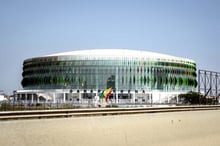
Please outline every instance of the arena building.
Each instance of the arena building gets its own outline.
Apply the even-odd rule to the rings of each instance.
[[[112,91],[108,102],[118,104],[137,104],[160,103],[174,103],[178,102],[178,94],[190,91],[194,91],[197,85],[196,76],[196,65],[195,61],[189,59],[176,57],[168,55],[144,51],[117,49],[95,49],[91,50],[84,50],[60,53],[40,57],[32,58],[24,60],[23,66],[22,81],[23,90],[16,90],[16,100],[20,100],[27,101],[32,103],[49,101],[56,103],[73,103],[84,104],[96,102],[99,98],[102,91],[111,87]]]

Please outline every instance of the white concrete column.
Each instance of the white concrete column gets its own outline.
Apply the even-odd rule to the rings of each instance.
[[[63,93],[63,103],[66,103],[66,93]]]
[[[134,91],[132,99],[132,103],[135,103],[136,93]]]
[[[150,96],[150,101],[152,107],[153,101],[153,93],[151,91]]]
[[[118,104],[118,94],[116,90],[116,104]]]
[[[18,95],[16,92],[15,96],[14,101],[17,101]]]
[[[161,93],[159,93],[159,102],[161,105]]]
[[[53,93],[53,103],[56,103],[56,95],[57,94]]]
[[[82,99],[80,91],[79,94],[79,103],[82,103]]]
[[[35,102],[34,101],[33,98],[34,94],[33,92],[31,95],[31,103]]]
[[[176,95],[177,101],[177,105],[179,103],[179,99],[178,94]]]
[[[168,105],[170,102],[170,96],[168,94],[167,99],[168,97],[167,101],[168,99]]]

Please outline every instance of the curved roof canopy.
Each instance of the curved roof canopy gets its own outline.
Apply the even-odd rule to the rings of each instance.
[[[76,56],[81,57],[87,57],[88,60],[96,59],[94,60],[100,59],[105,59],[103,60],[111,59],[109,60],[113,59],[128,58],[140,60],[141,59],[163,60],[170,61],[182,62],[182,61],[186,62],[190,62],[194,63],[196,62],[190,59],[177,57],[169,55],[152,52],[137,50],[119,49],[93,49],[89,50],[82,50],[66,52],[47,55],[44,57],[56,57],[61,58],[58,60],[66,60],[63,58],[66,58],[68,60],[74,59],[72,57]]]

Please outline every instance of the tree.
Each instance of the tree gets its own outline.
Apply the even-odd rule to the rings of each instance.
[[[213,104],[215,103],[215,99],[213,98],[207,98],[201,94],[197,92],[190,91],[190,92],[183,94],[181,94],[177,97],[179,97],[179,99],[183,101],[183,104]]]
[[[191,91],[190,92],[183,94],[181,94],[177,97],[180,97],[178,98],[184,102],[182,103],[189,104],[199,104],[200,103],[200,99],[202,96],[200,93]]]

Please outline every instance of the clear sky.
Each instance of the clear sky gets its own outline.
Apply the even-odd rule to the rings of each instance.
[[[220,0],[0,0],[0,90],[4,90],[6,93],[10,93],[14,90],[22,88],[20,83],[22,79],[22,65],[24,59],[66,51],[89,49],[108,49],[112,48],[133,49],[150,51],[172,55],[179,57],[185,57],[197,61],[197,69],[205,69],[220,72]]]

